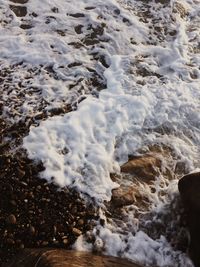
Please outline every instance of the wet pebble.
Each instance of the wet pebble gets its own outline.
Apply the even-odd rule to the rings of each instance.
[[[33,248],[48,247],[69,248],[81,234],[86,232],[90,227],[90,220],[94,219],[94,205],[88,207],[76,191],[68,188],[61,189],[53,183],[48,183],[46,180],[39,178],[39,172],[44,169],[41,163],[36,164],[27,158],[23,153],[18,153],[8,157],[3,155],[2,157],[10,160],[4,160],[0,161],[1,167],[3,171],[0,175],[0,184],[1,196],[0,207],[1,215],[0,219],[1,223],[0,228],[0,246],[3,254],[2,261],[6,260],[20,248],[35,247]]]
[[[12,225],[16,224],[17,220],[14,214],[10,214],[7,218],[7,223]]]
[[[78,236],[82,234],[82,231],[77,228],[73,228],[72,230],[74,234]]]
[[[29,229],[29,233],[32,235],[35,235],[36,231],[34,226],[30,225]]]

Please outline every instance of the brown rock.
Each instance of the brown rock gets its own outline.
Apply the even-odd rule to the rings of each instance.
[[[67,245],[68,243],[68,239],[66,238],[64,238],[62,242],[63,242],[64,245]]]
[[[79,226],[83,226],[84,224],[84,220],[83,219],[79,219],[78,222],[78,223]]]
[[[36,266],[35,264],[37,261],[37,267],[89,267],[87,266],[94,267],[142,267],[137,264],[124,259],[108,256],[100,256],[85,252],[71,251],[64,250],[60,249],[31,249],[33,250],[24,249],[21,254],[17,255],[13,261],[3,265],[2,267],[28,267],[26,266],[32,267]]]
[[[78,228],[73,228],[73,230],[72,230],[74,234],[78,236],[82,234],[81,230],[77,229]]]
[[[29,232],[31,235],[35,235],[36,230],[35,232],[35,226],[34,228],[31,224],[29,228]]]
[[[7,218],[7,223],[12,224],[12,225],[16,224],[17,220],[14,214],[10,214]]]
[[[17,169],[19,177],[22,178],[25,176],[25,171],[19,168]]]
[[[121,166],[121,172],[126,173],[132,174],[138,178],[146,182],[148,182],[152,180],[159,174],[159,170],[161,167],[161,160],[160,160],[156,157],[152,155],[144,155],[142,156],[135,156],[133,157],[127,162]]]
[[[112,201],[113,205],[117,207],[121,207],[133,204],[135,201],[136,203],[136,198],[140,196],[140,194],[137,188],[131,187],[133,186],[129,187],[120,186],[119,188],[113,190],[112,193]]]

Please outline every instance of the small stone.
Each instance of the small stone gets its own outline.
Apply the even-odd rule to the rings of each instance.
[[[43,246],[46,246],[50,243],[48,241],[44,241],[40,244]]]
[[[37,188],[37,190],[41,190],[41,185],[38,185]]]
[[[16,206],[17,204],[15,200],[11,200],[10,203],[12,206]]]
[[[76,236],[80,236],[82,233],[82,231],[76,228],[73,228],[72,230],[73,234],[78,235]]]
[[[79,219],[78,222],[78,223],[79,226],[83,226],[84,224],[84,220],[83,219]]]
[[[104,226],[105,224],[105,220],[104,219],[100,219],[100,221],[99,221],[101,226]]]
[[[67,245],[68,243],[68,239],[66,238],[64,238],[62,242],[63,242],[64,245]]]
[[[54,224],[53,229],[54,235],[58,234],[57,233],[57,228]]]
[[[15,215],[14,214],[10,214],[7,218],[7,221],[8,223],[13,225],[16,224],[17,221]]]
[[[23,248],[25,247],[23,243],[21,244],[20,244],[19,248],[21,249],[25,249]]]
[[[27,12],[27,7],[25,6],[19,6],[11,5],[9,6],[12,11],[14,12],[17,17],[22,17],[26,16]]]
[[[30,225],[29,229],[29,233],[32,235],[36,235],[35,234],[36,230],[35,232],[35,227],[31,225]]]
[[[21,169],[18,169],[18,174],[20,178],[23,178],[25,175],[25,171]]]
[[[79,34],[83,33],[82,32],[83,25],[79,25],[81,24],[78,25],[74,27],[76,28],[74,28],[76,33]]]
[[[21,184],[22,185],[25,187],[29,186],[28,185],[28,184],[22,181]],[[25,172],[24,171],[24,173],[25,173]]]
[[[79,18],[84,17],[86,16],[82,13],[75,13],[73,14],[69,14],[69,16],[71,16],[75,18]]]
[[[15,244],[14,240],[11,238],[7,238],[6,240],[6,244],[11,245],[11,246]]]

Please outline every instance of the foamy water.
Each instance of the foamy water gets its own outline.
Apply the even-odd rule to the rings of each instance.
[[[200,137],[200,99],[199,80],[200,76],[199,33],[200,1],[166,1],[165,6],[158,1],[150,3],[142,1],[111,0],[107,1],[80,0],[76,2],[68,1],[44,1],[30,0],[26,3],[27,13],[25,17],[17,17],[10,8],[11,2],[0,0],[1,8],[0,44],[1,48],[1,69],[14,64],[15,75],[14,82],[21,80],[27,89],[22,90],[26,97],[16,106],[17,89],[13,89],[11,93],[2,95],[7,102],[4,112],[5,116],[12,114],[13,109],[17,109],[17,113],[9,118],[14,121],[19,120],[21,116],[38,115],[40,100],[44,101],[44,109],[48,110],[71,103],[77,107],[74,111],[38,122],[39,126],[32,126],[29,135],[24,138],[23,146],[27,149],[29,157],[43,162],[46,170],[40,175],[50,181],[52,176],[59,185],[76,187],[80,192],[94,198],[98,204],[109,201],[112,195],[112,190],[119,185],[110,179],[110,173],[119,173],[121,165],[128,160],[128,155],[137,155],[153,146],[168,147],[173,153],[173,159],[185,166],[184,172],[193,171],[199,167]],[[95,248],[107,254],[128,258],[148,266],[193,266],[185,254],[173,248],[164,235],[154,238],[141,230],[132,209],[127,212],[127,220],[124,226],[117,225],[114,219],[107,221],[103,209],[101,215],[106,221],[104,226],[97,226],[92,233],[96,236]],[[157,192],[153,194],[148,187],[144,190],[150,201],[150,209],[156,213],[161,212],[177,192],[177,183],[179,176],[172,168],[173,178],[170,182],[161,174],[156,179]],[[78,249],[92,249],[91,245],[87,243],[84,237],[80,237],[74,246]],[[25,24],[31,26],[26,29],[19,27]],[[160,191],[164,191],[164,197],[161,197]],[[94,72],[98,80],[94,82]],[[25,78],[30,75],[28,84]],[[30,68],[36,68],[31,74]]]

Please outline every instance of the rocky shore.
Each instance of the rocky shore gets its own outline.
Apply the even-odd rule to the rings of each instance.
[[[44,169],[43,165],[39,162],[34,162],[28,158],[25,151],[20,148],[23,136],[27,134],[30,124],[25,122],[12,125],[8,122],[2,119],[0,125],[1,129],[0,134],[1,141],[0,164],[1,169],[0,178],[0,189],[1,193],[0,206],[0,236],[2,237],[0,241],[0,257],[2,266],[16,254],[31,248],[35,259],[45,250],[58,249],[70,249],[77,237],[92,229],[99,218],[98,213],[91,200],[87,202],[81,198],[80,194],[73,189],[69,188],[60,188],[54,184],[53,180],[49,183],[39,177],[39,173]],[[129,161],[121,167],[122,177],[111,175],[113,181],[117,181],[121,185],[118,189],[114,190],[111,202],[107,203],[107,209],[112,215],[112,219],[120,220],[124,220],[124,213],[130,204],[136,205],[138,210],[143,212],[147,211],[151,201],[148,195],[144,194],[144,186],[150,186],[152,193],[155,189],[153,183],[156,177],[162,171],[168,180],[172,179],[170,170],[163,168],[164,161],[168,161],[167,166],[172,166],[174,161],[170,151],[166,148],[159,149],[154,147],[149,150],[144,156],[130,157]],[[168,236],[170,243],[173,238],[172,229],[166,225],[153,225],[153,221],[150,229],[149,236],[156,230],[156,235],[171,232]],[[186,251],[185,240],[180,243],[177,237],[179,244],[175,244],[177,248]],[[177,215],[172,214],[179,208],[171,207],[172,217]],[[144,226],[140,223],[141,230],[148,231],[148,227]],[[89,236],[88,241],[94,243],[96,238]],[[135,212],[135,219],[140,215]],[[180,171],[181,168],[172,167]],[[181,229],[178,225],[177,233]],[[129,184],[123,182],[129,180]],[[99,223],[104,224],[102,219]],[[160,218],[164,222],[165,218]]]
[[[41,248],[46,247],[65,248],[69,248],[79,236],[92,228],[95,221],[98,217],[93,204],[83,200],[75,190],[68,188],[60,188],[53,183],[49,183],[39,177],[38,173],[43,170],[42,164],[33,162],[27,158],[25,151],[18,148],[22,137],[28,129],[26,124],[9,127],[5,121],[1,120],[0,139],[1,143],[0,160],[0,193],[1,191],[0,205],[0,264],[7,261],[10,257],[18,252],[18,250],[25,248]],[[6,142],[9,138],[13,138],[11,142]]]

